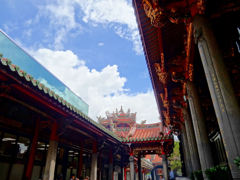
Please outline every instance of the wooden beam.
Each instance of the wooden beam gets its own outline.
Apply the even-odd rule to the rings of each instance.
[[[50,116],[46,113],[26,103],[20,100],[19,100],[16,98],[6,94],[0,94],[0,97],[3,97],[9,99],[22,105],[35,112],[51,120],[55,120],[54,118]]]

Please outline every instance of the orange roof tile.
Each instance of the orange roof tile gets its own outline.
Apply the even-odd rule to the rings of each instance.
[[[139,139],[152,138],[159,137],[160,129],[159,127],[156,127],[152,128],[136,128],[136,130],[133,136],[131,137],[135,139]]]
[[[128,136],[125,136],[124,140],[123,138],[123,142],[136,142],[151,141],[155,141],[162,140],[162,139],[167,137],[170,134],[166,134],[164,133],[165,136],[162,136],[162,130],[161,123],[155,123],[153,124],[137,124],[129,131]]]
[[[153,163],[157,164],[161,164],[162,162],[162,158],[158,155],[154,154],[156,155],[146,155],[145,158],[148,159]]]

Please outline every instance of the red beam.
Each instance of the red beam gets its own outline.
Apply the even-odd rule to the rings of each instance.
[[[26,89],[30,89],[29,87],[23,86],[25,87],[21,86],[17,85],[18,84],[14,84],[11,86],[20,91],[21,91],[21,92],[35,100],[49,108],[61,114],[62,115],[67,116],[67,113],[66,113],[58,108],[57,108],[53,105],[47,101],[46,102],[46,97],[42,97],[44,96],[38,94],[38,95],[31,92]],[[50,96],[49,98],[51,98]]]
[[[55,107],[46,101],[46,97],[45,97],[38,93],[31,87],[30,87],[17,78],[13,75],[7,71],[6,71],[2,69],[1,72],[2,72],[4,77],[7,77],[18,83],[19,84],[13,84],[12,87],[13,87],[20,91],[26,95],[30,96],[30,97],[46,106],[55,111],[65,116],[67,115],[66,113],[58,108]],[[17,73],[16,71],[15,73]]]
[[[90,125],[83,122],[80,122],[82,121],[75,119],[77,120],[74,120],[75,123],[79,125],[85,129],[86,129],[100,136],[103,136],[102,132],[99,130],[93,125],[92,126]]]
[[[13,97],[6,94],[0,94],[0,97],[3,97],[9,99],[18,103],[37,113],[38,113],[43,116],[51,120],[55,120],[53,118],[46,113],[41,111],[34,107],[24,102]]]

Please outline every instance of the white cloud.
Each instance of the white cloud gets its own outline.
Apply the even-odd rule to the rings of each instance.
[[[90,0],[86,1],[80,0],[75,0],[80,6],[81,8],[84,13],[83,21],[87,23],[87,22],[91,22],[97,24],[105,24],[110,25],[114,24],[115,29],[114,27],[116,33],[121,37],[131,41],[133,42],[133,47],[135,51],[138,55],[142,53],[142,46],[141,42],[134,12],[131,2],[132,1],[122,0]]]
[[[6,33],[10,33],[18,28],[18,25],[15,23],[9,22],[5,24],[3,24],[3,29]]]
[[[126,78],[120,76],[117,65],[110,66],[110,65],[107,66],[100,71],[94,69],[90,69],[86,66],[84,61],[79,59],[72,51],[55,51],[48,49],[39,49],[36,51],[32,51],[32,55],[51,72],[55,75],[69,87],[74,92],[86,101],[89,105],[89,116],[96,120],[96,116],[105,116],[105,111],[112,111],[118,108],[122,105],[126,111],[129,107],[132,112],[137,112],[137,121],[145,120],[149,123],[154,122],[159,122],[159,116],[154,96],[152,90],[145,93],[140,93],[133,95],[129,95],[124,87],[126,80]]]
[[[99,46],[104,46],[104,43],[103,42],[99,42],[98,45]]]
[[[57,0],[47,4],[39,8],[39,12],[36,19],[43,16],[49,18],[50,24],[54,29],[56,31],[54,39],[54,49],[62,49],[64,40],[69,32],[74,29],[81,31],[81,26],[78,19],[75,17],[80,17],[85,23],[89,23],[94,27],[99,24],[106,25],[111,28],[114,27],[113,30],[122,38],[132,41],[134,51],[138,54],[142,54],[142,47],[141,42],[133,9],[130,1],[126,0],[86,0]],[[79,8],[81,9],[81,13],[76,10]]]
[[[50,27],[56,32],[54,35],[54,43],[53,47],[56,49],[63,49],[63,44],[66,39],[67,34],[72,30],[77,29],[75,30],[81,31],[81,25],[75,21],[75,12],[74,1],[68,0],[57,0],[53,3],[52,1],[44,6],[39,6],[39,10],[38,14],[35,19],[35,21],[40,21],[38,20],[42,17],[47,17],[49,20]]]
[[[26,37],[31,37],[32,33],[32,29],[27,29],[23,31],[23,35]]]
[[[137,25],[135,19],[134,11],[131,4],[128,1],[124,0],[91,0],[87,1],[77,0],[76,1],[80,6],[84,13],[83,21],[87,22],[91,21],[99,23],[106,23],[104,24],[111,23],[116,23],[123,24],[127,25],[130,29],[136,29]]]

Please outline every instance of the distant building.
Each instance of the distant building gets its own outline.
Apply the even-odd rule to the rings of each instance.
[[[129,108],[125,113],[121,105],[120,110],[116,109],[116,111],[111,113],[107,111],[106,114],[106,118],[102,117],[97,117],[100,124],[104,126],[106,128],[115,133],[118,137],[126,139],[135,139],[139,141],[146,139],[150,137],[158,137],[162,133],[164,132],[163,127],[161,122],[157,123],[150,124],[146,124],[146,120],[143,120],[139,125],[136,121],[136,112],[132,113]],[[159,165],[162,165],[162,157],[161,157],[157,154],[148,154],[143,158],[142,159],[143,163],[150,162],[152,166],[147,166],[152,168]],[[155,172],[158,173],[155,175],[162,175],[162,171],[163,170],[159,169]],[[145,173],[149,173],[151,169],[148,169],[144,168]],[[146,165],[142,164],[142,168]],[[165,133],[167,133],[166,130],[165,128]]]

